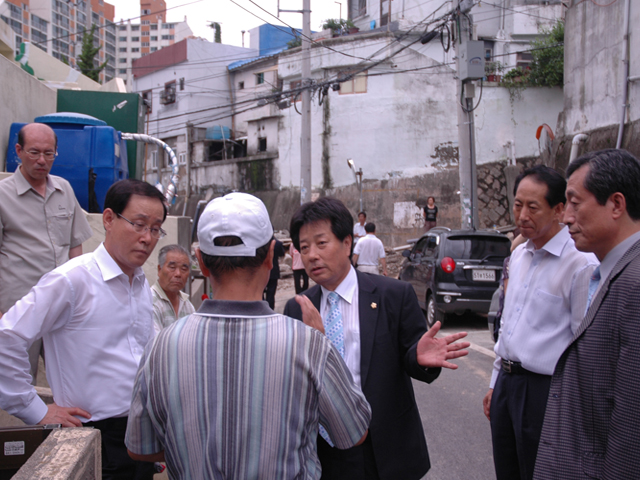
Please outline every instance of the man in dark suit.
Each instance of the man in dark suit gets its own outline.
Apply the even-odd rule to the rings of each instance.
[[[586,314],[571,343],[558,361],[552,380],[534,475],[537,480],[566,480],[594,478],[612,480],[639,478],[640,474],[640,375],[640,231],[640,162],[625,150],[611,149],[590,153],[572,162],[568,167],[567,204],[564,219],[579,250],[594,253],[602,263],[594,272],[589,290],[590,301]]]
[[[287,302],[284,314],[301,320],[324,333],[339,349],[356,382],[361,388],[371,406],[372,418],[367,439],[361,446],[342,451],[332,447],[324,438],[318,436],[318,452],[322,467],[322,478],[351,480],[366,479],[408,480],[421,478],[430,467],[426,443],[410,377],[430,383],[437,378],[442,367],[456,369],[456,365],[447,361],[467,354],[468,342],[455,342],[467,335],[460,333],[440,338],[434,338],[440,327],[439,322],[427,332],[425,319],[419,307],[416,296],[409,284],[385,277],[358,272],[351,265],[353,220],[347,208],[337,199],[325,197],[313,202],[302,205],[292,217],[290,229],[292,241],[301,254],[307,272],[317,285]],[[341,319],[339,329],[334,322],[336,315]]]

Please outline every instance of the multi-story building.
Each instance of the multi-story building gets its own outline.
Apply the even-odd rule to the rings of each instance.
[[[62,0],[6,0],[0,7],[0,18],[10,25],[15,33],[15,49],[19,49],[20,43],[29,42],[58,59],[66,61],[72,66],[76,66],[78,57],[81,53],[83,33],[91,29],[92,24],[96,25],[93,45],[102,47],[94,61],[96,68],[106,61],[107,65],[100,74],[100,82],[110,81],[115,76],[116,60],[116,30],[113,22],[115,10],[114,6],[102,0],[79,0],[73,3]]]
[[[132,62],[136,59],[178,42],[194,34],[187,24],[186,17],[183,22],[166,22],[166,4],[164,0],[140,0],[140,23],[128,21],[117,24],[117,76],[123,79],[130,89],[132,85]]]

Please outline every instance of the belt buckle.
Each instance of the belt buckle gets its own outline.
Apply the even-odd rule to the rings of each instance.
[[[504,360],[502,363],[504,371],[507,373],[511,373],[512,362],[507,360]]]

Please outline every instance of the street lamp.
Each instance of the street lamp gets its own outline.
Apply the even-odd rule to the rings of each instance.
[[[341,21],[342,17],[341,11],[342,7],[342,3],[337,1],[334,1],[334,3],[339,4],[340,10],[340,18],[339,18]]]
[[[359,192],[359,208],[360,206],[359,212],[364,211],[363,207],[362,188],[362,182],[363,172],[361,167],[356,172],[355,164],[353,159],[347,159],[348,164],[354,175],[356,184],[358,188]]]

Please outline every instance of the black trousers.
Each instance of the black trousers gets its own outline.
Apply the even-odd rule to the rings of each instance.
[[[528,372],[517,374],[500,371],[494,389],[491,402],[490,411],[494,462],[497,480],[525,480],[532,479],[551,380],[551,376]]]
[[[102,476],[103,480],[152,480],[155,472],[153,462],[143,462],[135,461],[129,457],[124,441],[127,425],[128,417],[118,417],[92,422],[85,422],[84,426],[97,428],[101,432],[102,448]]]
[[[344,450],[342,450],[332,447],[320,436],[318,436],[317,444],[318,454],[322,468],[321,480],[380,480],[372,445],[370,434],[361,445]]]
[[[271,309],[275,309],[275,295],[277,287],[278,282],[278,278],[270,278],[264,291],[264,298],[268,303]]]
[[[309,279],[308,275],[304,269],[298,270],[293,270],[294,285],[296,294],[299,294],[304,291],[308,289],[309,285]],[[301,282],[302,279],[302,284]]]

